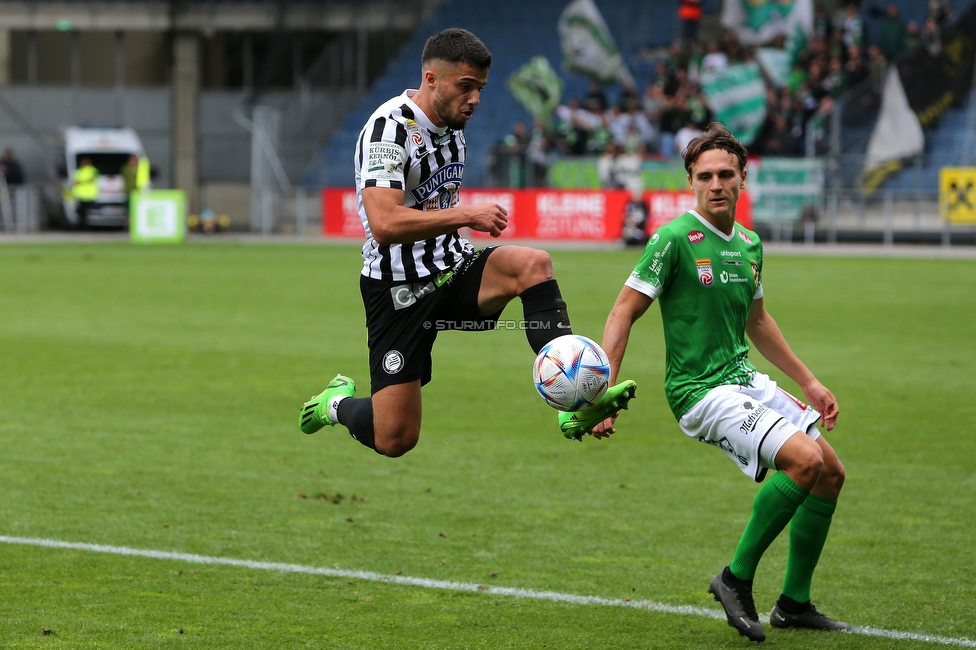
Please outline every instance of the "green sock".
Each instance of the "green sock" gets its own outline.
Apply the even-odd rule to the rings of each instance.
[[[836,501],[829,501],[811,494],[798,509],[790,524],[790,541],[787,565],[782,593],[797,602],[804,603],[810,601],[810,592],[813,574],[819,560],[831,523],[836,506]]]
[[[785,472],[779,471],[759,489],[754,501],[751,517],[741,537],[730,566],[730,570],[734,576],[742,580],[753,580],[760,558],[772,542],[787,525],[809,493],[794,482]]]

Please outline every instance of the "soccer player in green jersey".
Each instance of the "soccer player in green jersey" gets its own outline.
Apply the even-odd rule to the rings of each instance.
[[[762,483],[769,469],[777,470],[756,494],[750,518],[729,565],[712,580],[709,590],[724,607],[729,624],[752,640],[762,642],[766,635],[755,609],[751,585],[761,556],[776,537],[790,524],[788,561],[782,593],[769,618],[774,628],[801,627],[825,630],[851,630],[851,626],[824,616],[810,603],[810,587],[845,477],[843,465],[816,425],[832,431],[839,413],[836,399],[792,351],[776,323],[764,307],[762,279],[763,248],[756,234],[735,222],[736,204],[746,181],[746,150],[722,124],[714,123],[688,145],[683,154],[688,181],[697,198],[697,207],[663,226],[653,235],[630,278],[626,281],[607,320],[602,343],[612,363],[611,385],[618,374],[634,323],[656,299],[660,303],[666,346],[666,398],[682,430],[689,436],[722,449],[749,478]],[[746,334],[758,351],[800,387],[810,406],[793,397],[749,363]],[[612,417],[592,429],[594,437],[606,437],[614,432]]]

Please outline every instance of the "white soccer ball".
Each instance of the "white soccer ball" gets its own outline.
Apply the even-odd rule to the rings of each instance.
[[[593,405],[601,399],[607,390],[610,376],[610,361],[601,346],[589,338],[578,335],[564,335],[551,341],[542,348],[537,357],[533,369],[533,377],[536,388],[545,401],[551,406],[562,411],[577,411]]]

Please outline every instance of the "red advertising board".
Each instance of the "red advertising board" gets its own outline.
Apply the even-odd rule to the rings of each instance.
[[[624,213],[631,194],[623,190],[570,190],[489,188],[485,189],[461,189],[460,196],[461,204],[497,203],[508,211],[509,225],[498,239],[521,239],[611,241],[621,238]],[[365,233],[359,218],[356,191],[350,188],[322,189],[322,213],[323,234],[327,236],[363,238]],[[689,191],[648,191],[643,196],[649,211],[647,231],[651,233],[666,222],[694,207],[696,197]],[[737,220],[748,228],[752,228],[751,203],[747,193],[743,192],[737,207]],[[486,232],[466,231],[472,239],[492,239]]]
[[[471,205],[486,202],[494,202],[508,209],[509,223],[501,238],[556,240],[615,240],[621,237],[624,209],[629,198],[627,191],[563,190],[535,189],[514,190],[475,189],[460,191],[461,203]],[[468,231],[472,239],[491,238],[487,233]]]
[[[688,211],[696,207],[696,199],[694,192],[689,191],[649,191],[644,193],[645,204],[648,208],[648,217],[646,231],[650,235],[662,225]],[[752,218],[751,199],[748,192],[741,192],[736,211],[736,221],[745,227],[751,230],[753,226]]]
[[[322,190],[321,202],[322,210],[322,227],[324,236],[354,237],[362,240],[366,236],[358,212],[358,200],[356,190],[351,188],[327,188]]]

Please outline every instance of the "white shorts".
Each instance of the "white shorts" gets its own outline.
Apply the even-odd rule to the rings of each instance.
[[[726,385],[713,388],[679,420],[680,427],[689,436],[722,449],[745,473],[759,483],[763,480],[768,469],[775,469],[775,458],[783,445],[794,433],[803,432],[815,441],[821,436],[816,424],[821,414],[781,389],[766,374],[755,372],[748,386]]]

